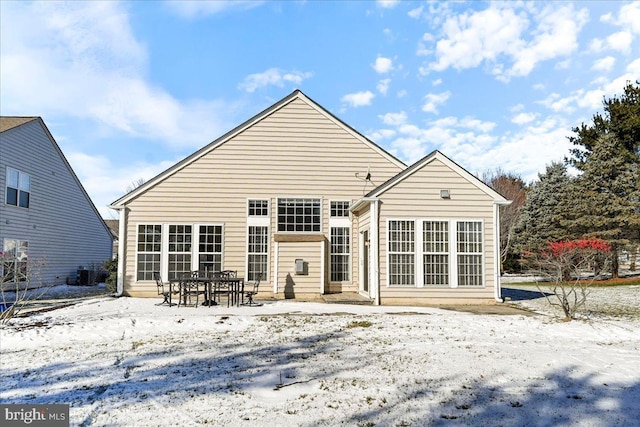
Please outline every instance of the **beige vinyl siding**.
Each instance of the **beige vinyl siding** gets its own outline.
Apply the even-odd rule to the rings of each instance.
[[[363,196],[363,181],[355,177],[355,172],[364,173],[370,169],[374,183],[380,184],[398,173],[402,168],[309,105],[301,99],[296,98],[154,186],[127,204],[128,213],[125,290],[132,293],[135,275],[135,229],[138,223],[215,223],[225,225],[223,266],[244,275],[246,260],[246,214],[247,198],[269,199],[271,212],[270,235],[277,232],[277,197],[309,197],[322,199],[322,234],[329,236],[329,200],[354,201]],[[269,278],[273,277],[274,242],[271,238]],[[352,244],[352,259],[357,259],[354,249],[356,245]],[[141,282],[134,287],[145,287]],[[371,184],[366,191],[373,189]]]
[[[385,305],[391,298],[396,303],[405,303],[410,304],[412,299],[424,298],[436,303],[441,300],[453,300],[465,298],[480,299],[494,299],[494,257],[493,199],[467,180],[436,159],[431,162],[382,194],[380,229],[380,281],[381,299]],[[484,254],[484,288],[444,288],[388,287],[388,234],[387,223],[389,219],[483,220],[484,228],[483,242]],[[440,189],[450,189],[451,199],[440,199]],[[423,262],[416,258],[415,263]],[[423,280],[416,277],[416,281]]]
[[[0,133],[0,247],[4,239],[26,240],[29,244],[28,255],[29,264],[37,270],[33,280],[46,285],[66,283],[67,277],[74,281],[79,266],[87,268],[98,265],[112,257],[112,243],[111,234],[88,198],[56,145],[37,118],[22,125]],[[15,207],[5,204],[6,189],[5,184],[7,166],[30,175],[30,208]]]
[[[278,298],[287,298],[307,299],[313,296],[320,294],[320,282],[322,263],[322,252],[326,245],[322,242],[278,242]],[[295,259],[302,259],[307,263],[308,269],[308,275],[295,275]]]

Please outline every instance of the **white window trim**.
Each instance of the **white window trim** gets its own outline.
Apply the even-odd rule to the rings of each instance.
[[[323,210],[324,202],[324,198],[320,196],[297,196],[295,195],[291,196],[286,195],[282,196],[278,196],[276,199],[275,216],[275,227],[276,233],[281,234],[324,234],[324,225],[323,223],[324,219]],[[320,204],[320,221],[319,223],[320,227],[320,231],[279,231],[279,213],[278,211],[281,199],[315,199],[319,200]]]
[[[0,248],[1,251],[5,251],[5,246],[7,241],[11,241],[15,242],[17,248],[22,243],[27,243],[27,275],[29,270],[29,250],[28,248],[29,244],[29,240],[18,239],[16,238],[6,237],[1,240],[2,245]],[[0,264],[0,273],[4,278],[5,273],[3,264]],[[13,261],[14,267],[14,271],[18,260],[16,257]],[[14,274],[14,278],[12,283],[15,283],[15,272]]]
[[[31,188],[31,174],[26,173],[19,169],[14,168],[6,165],[5,178],[5,185],[3,197],[4,197],[4,204],[15,208],[28,209],[31,207],[31,197],[32,193]],[[17,204],[15,205],[7,203],[7,192],[8,188],[15,188],[17,191]],[[18,179],[17,187],[13,187],[9,185],[9,171],[13,171],[17,173]],[[29,206],[25,207],[20,205],[20,192],[25,192],[29,194]],[[29,180],[29,189],[27,190],[21,188],[21,176],[27,176]]]
[[[408,218],[394,218],[386,219],[386,288],[410,288],[409,286],[397,285],[390,285],[390,279],[391,273],[390,262],[389,239],[389,223],[392,221],[414,221],[414,249],[415,283],[414,287],[426,289],[482,289],[486,288],[486,266],[485,262],[486,254],[486,232],[484,219],[476,218],[444,218],[430,217]],[[445,221],[449,223],[449,286],[425,286],[424,281],[423,221]],[[458,257],[457,246],[457,224],[461,222],[479,222],[481,225],[481,243],[482,247],[481,258],[481,286],[458,286],[457,257]]]
[[[225,241],[225,228],[224,223],[210,223],[206,223],[188,224],[168,224],[171,225],[193,225],[192,250],[192,271],[195,271],[199,269],[199,244],[200,226],[221,226],[221,243],[222,247],[221,256],[221,270],[224,270]],[[168,269],[168,263],[167,266]]]
[[[247,278],[249,277],[249,253],[248,249],[249,245],[249,227],[252,226],[267,227],[267,238],[268,240],[267,245],[267,270],[264,275],[261,279],[261,285],[264,283],[268,283],[270,279],[271,253],[271,228],[269,223],[263,224],[258,223],[256,224],[252,224],[248,222],[247,224],[245,236],[245,272],[244,277]]]
[[[418,254],[417,245],[418,241],[416,238],[415,233],[417,233],[417,224],[420,219],[412,218],[388,218],[386,222],[386,259],[387,281],[387,287],[396,288],[402,288],[406,289],[418,286],[417,276],[416,275],[418,272],[418,260],[417,258]],[[392,221],[405,221],[414,222],[414,286],[402,285],[391,285],[390,282],[391,271],[390,264],[390,258],[391,252],[389,249],[389,240],[390,230],[389,223]],[[420,229],[422,230],[422,225]]]
[[[162,223],[154,222],[140,222],[135,224],[135,263],[134,274],[135,282],[148,282],[151,280],[138,280],[138,271],[139,259],[140,251],[138,250],[139,246],[139,226],[143,225],[146,226],[154,226],[161,225],[161,239],[160,262],[160,274],[164,281],[167,276],[167,271],[163,269],[163,264],[164,252],[163,250],[165,237],[164,228]],[[145,253],[153,253],[151,252],[142,252]]]
[[[191,259],[191,270],[194,271],[198,270],[199,265],[199,226],[220,226],[222,235],[221,269],[224,270],[225,247],[225,223],[197,223],[175,222],[168,223],[150,222],[141,221],[135,224],[136,241],[135,245],[135,255],[134,282],[137,283],[149,282],[153,280],[138,280],[138,270],[139,253],[138,249],[139,239],[138,227],[141,225],[161,225],[161,240],[160,263],[160,273],[163,280],[167,280],[168,276],[169,242],[169,227],[173,225],[188,225],[192,226]]]
[[[270,226],[271,214],[271,200],[267,198],[255,197],[247,197],[246,211],[247,225],[258,226]],[[250,201],[267,201],[267,208],[268,216],[249,216],[249,205]]]
[[[331,225],[329,228],[329,283],[337,283],[348,284],[352,282],[353,270],[352,260],[353,244],[353,231],[351,227],[351,222],[349,221],[347,225]],[[348,258],[347,265],[348,265],[347,269],[349,277],[349,279],[341,281],[331,281],[331,249],[332,245],[331,238],[332,235],[331,230],[333,228],[348,228],[349,246],[349,250],[347,254]]]

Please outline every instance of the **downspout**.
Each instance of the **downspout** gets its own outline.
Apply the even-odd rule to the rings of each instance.
[[[118,236],[119,240],[118,251],[118,261],[117,284],[116,297],[121,297],[123,294],[125,256],[126,234],[126,208],[124,207],[117,208],[119,215],[119,227]]]
[[[504,302],[501,293],[501,281],[500,266],[501,264],[500,260],[501,256],[500,247],[500,236],[501,232],[500,227],[500,205],[507,205],[511,204],[511,201],[502,202],[494,201],[493,205],[494,207],[493,217],[494,227],[494,234],[493,238],[494,242],[494,297],[497,302]]]
[[[380,200],[376,198],[371,205],[370,223],[371,227],[370,245],[372,258],[370,268],[373,273],[371,279],[373,287],[376,290],[375,295],[375,305],[381,305],[380,293],[379,260],[379,206]]]

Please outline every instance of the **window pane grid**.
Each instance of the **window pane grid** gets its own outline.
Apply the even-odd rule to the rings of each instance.
[[[218,225],[199,225],[198,250],[198,270],[213,272],[222,270],[222,226]]]
[[[458,286],[482,286],[482,255],[458,255]]]
[[[192,229],[192,225],[170,225],[168,238],[169,242],[168,249],[168,276],[169,280],[179,278],[182,274],[191,272]]]
[[[478,221],[470,221],[462,222],[457,222],[457,259],[458,265],[457,270],[458,280],[458,286],[483,286],[482,263],[482,253],[483,249],[482,238],[482,223]]]
[[[330,257],[330,280],[333,282],[348,281],[350,277],[349,270],[350,248],[350,228],[346,227],[333,227],[331,230]]]
[[[389,275],[390,285],[403,286],[415,286],[415,246],[414,242],[415,236],[414,234],[415,222],[406,220],[389,221],[389,264],[390,273]]]
[[[160,271],[160,255],[162,243],[162,225],[138,225],[138,253],[137,280],[154,280],[153,273]]]
[[[449,229],[447,221],[423,221],[423,261],[424,269],[423,273],[425,286],[440,286],[449,285]]]
[[[349,217],[349,208],[350,202],[344,201],[336,201],[332,202],[331,201],[330,214],[331,217]]]
[[[30,202],[30,175],[11,168],[7,168],[6,173],[6,190],[5,203],[9,205],[17,206],[25,208],[29,208]]]
[[[253,217],[269,217],[268,200],[249,200],[248,216]]]
[[[291,232],[321,232],[321,207],[320,199],[287,199],[278,199],[278,231]]]
[[[248,226],[248,246],[247,250],[248,254],[248,280],[253,281],[259,279],[265,279],[268,271],[268,256],[269,244],[268,227],[264,226]]]

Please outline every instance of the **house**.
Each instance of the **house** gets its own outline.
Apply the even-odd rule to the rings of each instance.
[[[119,240],[118,241],[119,224],[119,220],[105,220],[105,223],[109,229],[111,233],[113,241],[112,252],[112,258],[115,259],[117,255]]]
[[[110,232],[41,117],[0,117],[0,187],[2,191],[2,200],[0,204],[0,243],[4,258],[0,271],[4,281],[23,278],[26,272],[32,284],[51,285],[77,281],[78,269],[90,269],[111,258],[112,240]]]
[[[500,299],[499,270],[499,206],[509,202],[440,152],[434,152],[409,167],[339,119],[298,90],[114,202],[111,207],[119,211],[120,233],[118,292],[128,296],[155,296],[154,270],[167,280],[191,270],[235,270],[249,282],[261,275],[261,296],[315,300],[328,293],[357,293],[379,304],[422,304],[460,301],[491,302]]]

